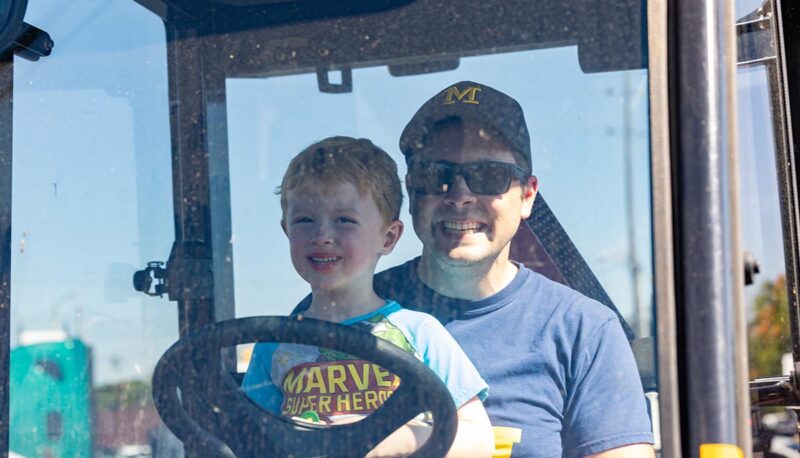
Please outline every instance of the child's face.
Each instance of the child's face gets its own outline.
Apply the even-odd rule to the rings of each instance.
[[[379,256],[390,253],[402,232],[402,223],[398,220],[387,223],[381,215],[373,198],[369,193],[361,194],[352,183],[346,182],[334,186],[304,185],[288,191],[286,197],[287,205],[282,226],[289,239],[292,264],[302,278],[310,284],[312,292],[325,291],[343,293],[372,291],[372,278]]]

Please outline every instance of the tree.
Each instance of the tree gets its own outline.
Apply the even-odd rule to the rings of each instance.
[[[748,326],[749,373],[751,378],[765,377],[781,375],[781,354],[791,351],[792,346],[789,325],[788,300],[785,276],[781,275],[773,282],[768,281],[763,284],[759,293],[754,300],[754,315]]]

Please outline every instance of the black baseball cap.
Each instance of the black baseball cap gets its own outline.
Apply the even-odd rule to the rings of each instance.
[[[530,138],[522,109],[518,102],[509,96],[491,87],[470,81],[462,81],[446,88],[424,103],[408,123],[400,137],[400,149],[407,161],[417,151],[425,147],[434,126],[438,122],[453,118],[472,121],[482,125],[490,126],[510,144],[519,163],[528,174],[532,173]]]

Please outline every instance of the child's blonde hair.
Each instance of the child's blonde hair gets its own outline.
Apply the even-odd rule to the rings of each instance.
[[[400,208],[402,204],[402,190],[396,163],[385,151],[373,144],[370,140],[339,136],[327,138],[311,145],[292,159],[276,192],[281,195],[281,209],[285,214],[287,207],[287,191],[309,183],[332,186],[346,182],[352,183],[360,193],[369,193],[374,200],[381,214],[387,223],[399,219]]]

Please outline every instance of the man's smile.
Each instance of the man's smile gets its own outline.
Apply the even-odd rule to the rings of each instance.
[[[437,223],[436,228],[439,232],[445,236],[461,238],[462,237],[486,232],[488,225],[479,221],[471,220],[445,220]]]
[[[448,230],[457,230],[461,231],[472,230],[476,230],[481,228],[482,224],[478,222],[462,222],[444,221],[443,224],[444,228]]]

